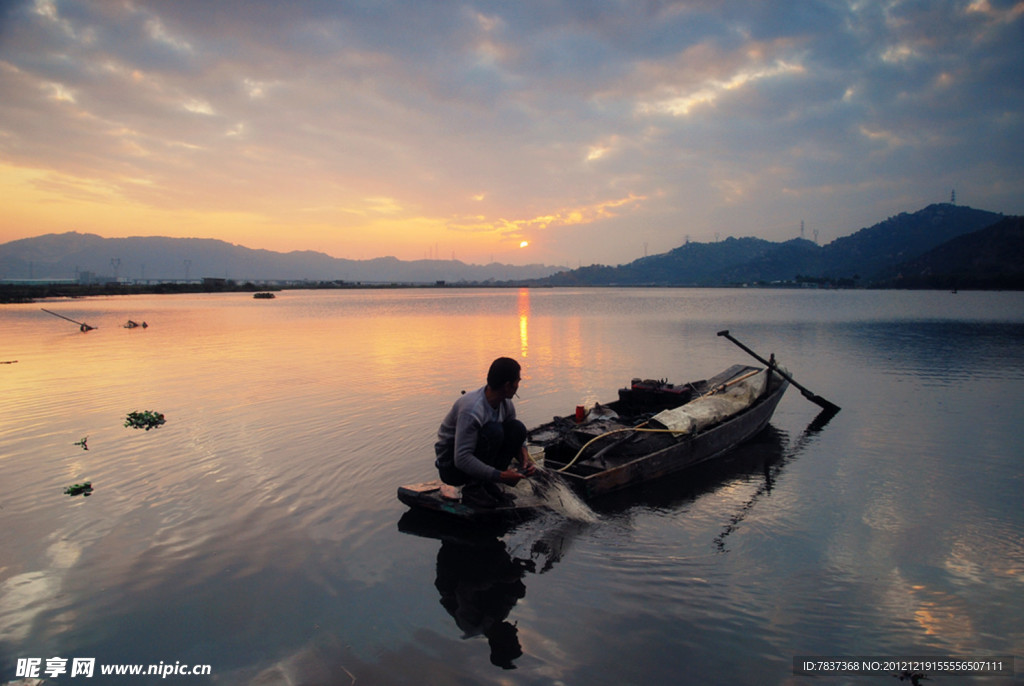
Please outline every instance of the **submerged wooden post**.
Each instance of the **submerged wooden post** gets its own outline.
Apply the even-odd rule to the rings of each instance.
[[[84,332],[97,328],[82,322],[79,322],[63,315],[51,311],[44,308],[40,308],[45,312],[58,317],[79,325],[81,331]]]

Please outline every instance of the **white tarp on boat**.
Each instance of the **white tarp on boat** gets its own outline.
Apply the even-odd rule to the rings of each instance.
[[[706,427],[717,423],[733,415],[750,406],[764,391],[767,378],[766,371],[762,370],[739,381],[712,395],[705,395],[677,408],[664,410],[651,419],[665,428],[672,430],[674,436],[678,437],[702,430]]]

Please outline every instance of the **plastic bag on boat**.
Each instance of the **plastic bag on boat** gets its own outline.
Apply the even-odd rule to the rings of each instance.
[[[707,427],[718,423],[749,407],[764,392],[767,376],[763,370],[714,394],[702,396],[680,407],[663,411],[654,416],[651,421],[672,431],[676,438],[702,430]]]

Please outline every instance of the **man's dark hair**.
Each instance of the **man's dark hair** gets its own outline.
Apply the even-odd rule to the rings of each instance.
[[[493,389],[498,389],[503,387],[507,383],[519,380],[521,371],[521,366],[516,360],[506,357],[500,357],[493,361],[489,369],[487,376],[487,385]]]

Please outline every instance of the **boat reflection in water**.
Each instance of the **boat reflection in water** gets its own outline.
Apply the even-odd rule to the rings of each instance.
[[[703,496],[712,494],[739,481],[760,482],[755,491],[738,510],[723,521],[722,532],[713,541],[718,552],[727,552],[725,539],[737,529],[756,504],[771,495],[772,488],[786,466],[800,457],[836,413],[825,408],[795,437],[770,425],[749,441],[738,446],[721,458],[635,487],[611,493],[592,502],[593,509],[603,517],[623,518],[638,510],[672,513],[683,509]]]

